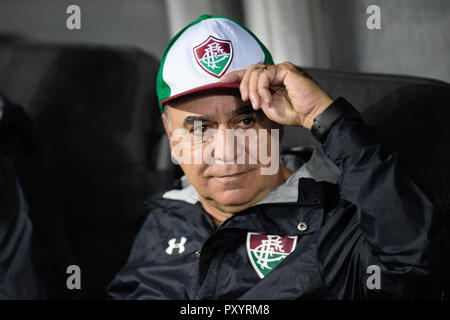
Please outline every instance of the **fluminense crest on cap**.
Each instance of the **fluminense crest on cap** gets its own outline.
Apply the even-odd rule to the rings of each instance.
[[[233,57],[233,51],[232,42],[228,40],[224,40],[218,39],[210,35],[205,41],[196,47],[194,47],[194,52],[195,58],[199,64],[205,71],[214,76],[220,78],[224,74],[231,62]]]
[[[230,72],[247,68],[251,65],[260,63],[273,64],[272,57],[266,48],[252,32],[232,19],[218,16],[203,15],[176,34],[169,43],[163,54],[159,71],[157,77],[157,91],[159,106],[162,113],[164,103],[197,92],[218,88],[238,88],[240,83],[221,83],[220,78]]]

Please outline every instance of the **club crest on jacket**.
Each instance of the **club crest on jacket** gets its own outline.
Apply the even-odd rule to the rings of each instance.
[[[262,279],[271,271],[276,267],[291,253],[295,250],[297,240],[297,236],[290,236],[268,235],[250,232],[248,232],[246,245],[249,258],[252,265],[259,277]]]

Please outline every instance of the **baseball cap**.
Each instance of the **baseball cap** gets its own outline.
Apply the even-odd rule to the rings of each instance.
[[[246,69],[253,64],[273,64],[273,60],[269,51],[251,31],[234,20],[219,16],[203,15],[183,29],[171,39],[163,54],[156,82],[159,106],[162,114],[164,104],[175,99],[197,92],[220,88],[238,88],[240,83],[221,83],[220,78],[231,71]]]

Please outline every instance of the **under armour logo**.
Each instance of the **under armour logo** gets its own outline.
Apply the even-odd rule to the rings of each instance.
[[[169,247],[166,248],[165,252],[170,255],[172,255],[174,249],[178,249],[178,253],[180,254],[184,252],[185,251],[185,247],[184,244],[186,243],[187,239],[188,238],[182,237],[179,243],[176,243],[176,238],[173,238],[168,241]]]

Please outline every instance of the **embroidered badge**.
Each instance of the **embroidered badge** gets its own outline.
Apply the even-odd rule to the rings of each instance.
[[[209,74],[218,78],[220,78],[226,71],[231,63],[233,56],[233,50],[231,41],[218,39],[210,35],[204,42],[197,46],[193,49],[195,58],[200,67]]]
[[[291,253],[295,250],[297,240],[297,236],[266,235],[257,233],[248,232],[246,245],[249,258],[253,267],[260,278],[263,278],[277,266]]]

